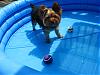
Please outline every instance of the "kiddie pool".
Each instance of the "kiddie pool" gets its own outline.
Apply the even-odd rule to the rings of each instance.
[[[21,1],[16,1],[0,9],[0,75],[42,75],[40,74],[47,75],[52,75],[50,74],[57,75],[64,75],[62,74],[69,75],[99,75],[100,73],[100,0],[19,0]],[[50,34],[52,41],[50,44],[46,44],[44,40],[44,36],[42,31],[37,24],[37,29],[36,31],[32,31],[32,26],[30,14],[31,13],[31,9],[29,5],[30,2],[35,3],[33,4],[38,5],[43,4],[49,6],[47,7],[51,7],[54,1],[58,1],[61,6],[63,10],[62,19],[60,25],[60,33],[63,34],[64,38],[60,39],[58,39],[53,31]],[[53,63],[49,65],[47,65],[42,62],[43,58],[43,57],[48,54],[52,55],[53,59]],[[68,26],[72,26],[73,28],[73,32],[71,33],[67,31]]]

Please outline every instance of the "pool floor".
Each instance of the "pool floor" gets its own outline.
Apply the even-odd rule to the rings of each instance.
[[[99,56],[99,44],[100,38],[99,40],[100,34],[100,26],[99,28],[100,22],[100,14],[95,12],[79,11],[64,11],[62,17],[62,18],[59,29],[60,29],[60,33],[65,37],[61,39],[58,39],[53,30],[50,34],[51,41],[52,40],[50,44],[46,44],[45,42],[44,35],[42,31],[37,24],[37,29],[36,31],[32,31],[32,26],[31,22],[30,22],[26,24],[14,33],[8,42],[6,47],[5,49],[5,53],[8,58],[24,67],[26,66],[30,68],[29,71],[32,72],[32,70],[36,70],[34,71],[39,74],[45,73],[43,74],[68,74],[72,75],[85,74],[94,74],[92,75],[98,74],[99,64],[98,58]],[[43,57],[48,54],[52,55],[53,59],[53,63],[49,65],[44,64],[42,61],[43,61]],[[67,31],[68,26],[72,26],[73,28],[73,32],[71,32],[71,33]],[[23,69],[25,68],[20,68],[17,73],[23,72]]]

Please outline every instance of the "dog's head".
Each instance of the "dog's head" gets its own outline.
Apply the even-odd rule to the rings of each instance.
[[[61,17],[52,10],[50,9],[49,8],[44,18],[44,22],[43,20],[44,24],[44,26],[49,27],[55,28],[56,27],[59,25],[61,18]]]

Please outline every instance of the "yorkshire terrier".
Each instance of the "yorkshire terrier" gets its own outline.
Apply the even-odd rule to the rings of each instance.
[[[35,26],[37,22],[40,26],[40,28],[41,26],[45,35],[46,41],[48,43],[52,42],[51,41],[49,35],[51,30],[55,30],[55,32],[58,38],[62,38],[63,37],[59,32],[59,24],[61,20],[61,16],[62,12],[61,13],[62,10],[58,4],[59,3],[55,2],[52,7],[52,9],[45,7],[47,6],[41,5],[39,7],[35,6],[32,4],[30,4],[32,9],[32,14],[31,12],[32,20],[33,32],[35,30]]]

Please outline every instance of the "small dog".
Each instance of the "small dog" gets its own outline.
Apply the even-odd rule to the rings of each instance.
[[[44,33],[46,38],[46,42],[49,43],[50,43],[51,40],[50,39],[49,35],[51,30],[55,30],[55,32],[58,38],[62,38],[63,37],[59,32],[59,24],[61,20],[61,13],[57,13],[61,11],[60,7],[58,12],[58,10],[54,10],[59,8],[53,8],[55,7],[55,2],[52,7],[52,9],[45,7],[47,6],[41,5],[38,7],[35,6],[31,4],[32,10],[31,17],[32,15],[32,20],[33,32],[35,30],[35,26],[37,22],[40,26],[41,27],[42,27]],[[59,7],[59,5],[57,6]]]

